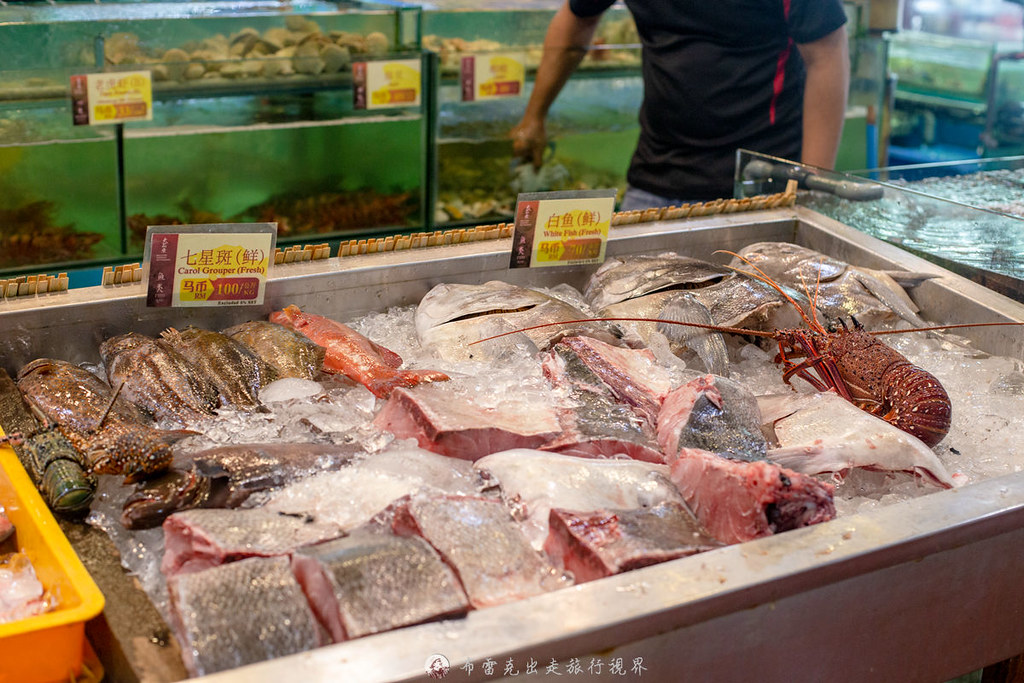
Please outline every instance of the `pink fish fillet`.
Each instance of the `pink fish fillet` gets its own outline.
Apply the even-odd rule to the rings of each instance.
[[[288,327],[303,334],[327,350],[324,362],[324,371],[341,373],[364,386],[379,398],[387,398],[396,387],[411,387],[421,383],[448,380],[448,376],[442,372],[429,370],[399,370],[403,360],[398,354],[374,342],[343,324],[322,316],[303,312],[297,306],[289,305],[282,310],[271,313],[268,320]]]

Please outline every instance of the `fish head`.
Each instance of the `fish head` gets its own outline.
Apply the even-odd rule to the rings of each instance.
[[[584,289],[584,295],[592,307],[597,310],[635,298],[669,290],[684,289],[698,289],[714,285],[731,276],[733,272],[723,266],[670,252],[659,255],[638,255],[609,260],[591,276]]]
[[[126,500],[122,509],[121,519],[122,525],[129,529],[144,529],[158,526],[171,514],[177,511],[200,507],[210,498],[211,480],[198,474],[194,468],[188,469],[172,469],[155,478],[140,482]]]

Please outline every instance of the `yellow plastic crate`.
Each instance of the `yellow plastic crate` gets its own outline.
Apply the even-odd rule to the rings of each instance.
[[[103,595],[79,559],[12,449],[0,446],[0,502],[16,530],[18,548],[26,553],[44,587],[59,597],[57,608],[47,613],[0,625],[0,683],[52,683],[59,681],[100,680],[102,673],[85,637],[85,622],[102,611],[104,603]]]

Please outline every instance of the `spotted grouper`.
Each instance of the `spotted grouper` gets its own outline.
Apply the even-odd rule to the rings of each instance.
[[[276,371],[261,358],[239,342],[222,333],[190,326],[180,331],[173,328],[164,331],[160,336],[166,341],[217,388],[222,406],[245,410],[254,410],[260,408],[258,396],[260,389],[277,378]]]
[[[325,349],[304,335],[286,326],[266,321],[257,320],[243,323],[224,330],[223,333],[241,343],[259,356],[276,370],[278,378],[296,378],[314,380],[320,375],[325,355]]]
[[[99,347],[111,386],[120,386],[120,395],[134,403],[158,419],[169,419],[185,424],[211,416],[217,404],[217,391],[215,386],[192,367],[187,360],[164,340],[152,338],[133,332],[106,339]]]
[[[282,324],[303,334],[327,350],[323,368],[330,372],[340,373],[363,385],[379,398],[387,398],[396,387],[411,387],[422,383],[449,380],[448,376],[442,372],[430,370],[400,370],[403,360],[398,354],[374,342],[343,324],[322,316],[303,312],[293,304],[280,311],[273,312],[269,318],[271,322]]]

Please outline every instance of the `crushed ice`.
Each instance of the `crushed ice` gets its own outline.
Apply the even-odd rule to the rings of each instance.
[[[1024,363],[1017,359],[989,356],[945,333],[890,335],[885,342],[940,379],[953,401],[953,422],[949,434],[934,450],[955,478],[967,483],[1024,470],[1024,421],[1009,419],[1024,414]],[[203,436],[182,441],[183,447],[196,448],[226,444],[277,440],[350,443],[356,440],[371,454],[403,445],[369,424],[382,403],[365,389],[340,376],[316,383],[292,382],[268,386],[263,396],[268,413],[223,412],[203,426]],[[499,408],[508,397],[544,403],[556,400],[528,344],[511,344],[498,361],[445,362],[419,345],[413,321],[415,306],[404,306],[345,322],[353,329],[400,354],[407,368],[432,368],[450,374],[452,391],[483,404]],[[135,573],[161,610],[166,609],[166,587],[158,571],[163,542],[161,529],[129,533],[119,523],[120,507],[130,487],[121,487],[113,477],[101,477],[106,482],[88,521],[105,529],[121,550],[123,563]],[[855,471],[848,473],[836,489],[836,505],[841,517],[918,497],[939,490],[908,474]],[[731,377],[744,383],[757,395],[793,391],[782,382],[780,368],[773,362],[774,350],[730,339]],[[284,509],[331,493],[325,477],[324,485],[294,490],[279,501]],[[353,507],[351,518],[333,520],[345,527],[367,512]],[[686,370],[672,359],[671,375],[679,378]],[[797,391],[811,390],[802,380],[792,381]],[[363,482],[387,476],[382,474],[366,473]],[[344,479],[352,475],[325,475]],[[561,290],[558,294],[571,299],[571,295]]]

